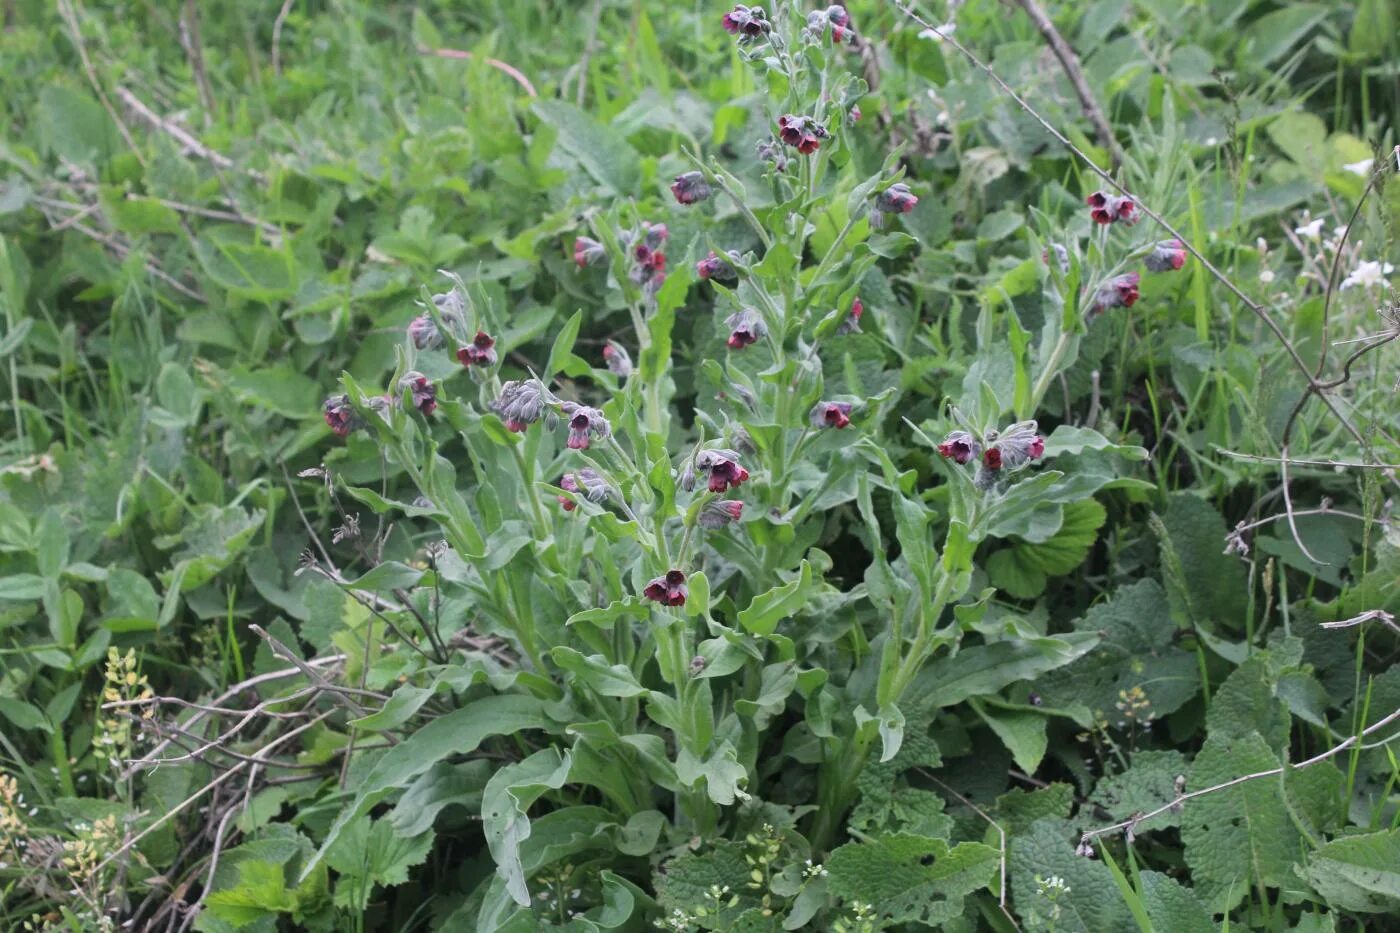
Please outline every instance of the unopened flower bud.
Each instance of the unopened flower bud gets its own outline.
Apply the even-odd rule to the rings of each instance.
[[[609,339],[604,345],[602,353],[608,370],[623,379],[633,373],[633,363],[626,349],[619,343]]]
[[[713,251],[709,251],[707,257],[696,262],[697,275],[701,279],[733,280],[737,275],[732,262],[740,259],[738,252],[730,250],[723,255],[718,255]]]
[[[904,214],[911,212],[919,200],[905,183],[896,183],[882,191],[875,197],[874,204],[876,210],[882,213],[889,214],[899,213]]]
[[[435,349],[443,343],[443,336],[435,321],[426,313],[413,319],[406,330],[410,340],[417,350],[428,350]]]
[[[1157,242],[1144,260],[1144,265],[1149,271],[1158,272],[1172,271],[1182,269],[1186,259],[1186,252],[1184,246],[1180,240],[1174,238]]]
[[[606,258],[606,249],[603,244],[589,237],[580,236],[575,239],[573,250],[573,258],[576,264],[580,268],[597,264],[603,262]]]
[[[1139,298],[1140,275],[1136,271],[1114,277],[1103,284],[1096,292],[1086,313],[1086,317],[1091,320],[1107,310],[1119,307],[1131,307]]]
[[[398,383],[400,391],[407,390],[411,393],[412,403],[425,417],[431,415],[437,406],[437,393],[436,386],[424,375],[416,371],[410,371],[403,376]]]
[[[1062,274],[1068,274],[1071,268],[1069,255],[1067,249],[1060,243],[1051,243],[1042,251],[1042,261],[1048,265],[1050,265],[1052,252],[1055,263]]]
[[[857,296],[853,301],[848,315],[842,319],[836,330],[836,334],[848,334],[860,332],[860,321],[864,311],[863,303]]]
[[[729,33],[740,36],[741,40],[752,40],[770,31],[771,26],[762,7],[736,4],[735,8],[722,16],[722,27]]]
[[[328,397],[323,404],[325,422],[337,436],[344,437],[360,426],[359,419],[351,405],[349,395],[341,394]]]
[[[502,419],[509,430],[516,432],[523,432],[529,424],[538,421],[545,412],[547,400],[543,386],[538,380],[511,380],[504,384],[497,399],[490,403],[490,408]]]
[[[736,500],[711,500],[702,508],[698,520],[699,524],[704,528],[713,530],[725,527],[741,518],[743,507],[743,502]]]

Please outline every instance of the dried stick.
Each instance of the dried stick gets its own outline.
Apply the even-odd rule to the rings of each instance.
[[[506,74],[522,87],[530,98],[538,97],[536,90],[528,78],[518,70],[507,63],[491,57],[482,57],[486,64]],[[466,60],[476,59],[478,56],[469,51],[450,48],[431,48],[420,46],[418,50],[420,54],[437,56],[443,58]]]
[[[954,789],[923,768],[915,768],[917,772],[943,789],[973,811],[993,827],[999,834],[999,867],[1000,881],[998,905],[1001,911],[1016,930],[1021,930],[1006,904],[1007,895],[1006,834],[1002,826],[994,820],[980,808]]]
[[[189,61],[196,80],[197,89],[204,112],[205,128],[208,129],[214,109],[214,100],[205,65],[202,47],[202,35],[196,0],[186,0],[179,21],[179,39]]]
[[[207,146],[182,127],[162,117],[153,111],[127,88],[120,85],[116,90],[116,96],[144,122],[168,135],[178,142],[184,151],[195,155],[209,162],[218,169],[230,169],[239,168],[230,158]],[[262,182],[266,180],[262,173],[250,168],[239,169],[257,181]]]
[[[1393,614],[1380,609],[1369,610],[1349,619],[1324,623],[1320,623],[1320,627],[1324,629],[1340,629],[1358,626],[1371,621],[1377,621],[1397,634],[1400,634],[1400,625],[1396,624]]]
[[[1352,747],[1361,739],[1400,719],[1400,709],[1396,709],[1383,719],[1364,729],[1361,733],[1351,736],[1336,746],[1318,755],[1292,766],[1287,765],[1241,776],[1219,784],[1188,793],[1179,793],[1171,802],[1145,814],[1137,815],[1127,820],[1107,826],[1084,832],[1081,837],[1081,849],[1096,837],[1124,829],[1135,830],[1138,825],[1158,815],[1181,807],[1187,800],[1213,793],[1256,779],[1277,776],[1291,770],[1300,770],[1325,761]]]
[[[280,45],[282,30],[295,0],[284,0],[280,9],[274,21],[272,33],[271,58],[272,65],[275,75],[280,78],[282,74],[280,51]]]
[[[1073,87],[1085,114],[1093,125],[1100,143],[1109,153],[1112,170],[1116,171],[1122,165],[1123,155],[1109,123],[1089,87],[1079,63],[1077,56],[1036,0],[1016,0],[1017,5],[1029,16],[1047,42]]]

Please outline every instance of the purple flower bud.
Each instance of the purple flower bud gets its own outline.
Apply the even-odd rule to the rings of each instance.
[[[1174,238],[1157,242],[1153,247],[1151,252],[1144,260],[1145,267],[1151,272],[1161,272],[1178,270],[1182,268],[1186,259],[1186,252],[1184,246],[1180,240]]]
[[[951,432],[937,447],[938,453],[943,457],[962,465],[975,459],[981,454],[981,446],[975,438],[968,432],[959,430]]]
[[[626,349],[620,344],[612,340],[608,340],[603,347],[602,354],[608,370],[619,377],[624,378],[631,375],[633,371],[633,363]]]
[[[766,326],[756,312],[750,309],[744,309],[728,316],[725,321],[725,325],[731,329],[731,333],[726,343],[731,349],[740,350],[755,343],[767,334]]]
[[[689,492],[695,488],[696,482],[696,469],[694,461],[688,459],[679,474],[678,483],[684,491]]]
[[[1119,307],[1131,307],[1139,298],[1140,275],[1136,271],[1117,276],[1107,281],[1096,291],[1086,315],[1091,320],[1106,310]]]
[[[862,117],[862,111],[858,104],[851,106],[847,113],[846,121],[848,126],[854,126],[859,123]]]
[[[683,205],[689,205],[708,200],[711,196],[712,190],[701,171],[691,171],[676,177],[670,189],[677,202]]]
[[[760,161],[772,163],[775,170],[780,173],[785,173],[788,165],[788,158],[786,152],[777,139],[770,137],[769,139],[760,141],[757,146],[757,154]]]
[[[833,5],[824,10],[813,11],[808,14],[806,22],[806,36],[816,42],[824,35],[826,27],[830,24],[833,42],[840,43],[854,41],[855,35],[847,9],[839,5]]]
[[[602,412],[596,409],[573,402],[565,402],[562,407],[567,418],[568,432],[567,448],[580,450],[589,448],[591,438],[607,438],[611,433],[610,426]]]
[[[443,335],[430,315],[425,314],[414,318],[408,326],[407,331],[410,340],[417,350],[428,350],[435,349],[443,343]]]
[[[1134,225],[1139,219],[1136,202],[1130,197],[1120,196],[1103,191],[1097,191],[1087,197],[1086,202],[1091,208],[1091,218],[1100,225],[1105,225],[1122,222],[1128,225]]]
[[[820,401],[809,411],[809,420],[813,427],[843,429],[851,422],[849,417],[852,407],[850,403],[826,401]]]
[[[911,212],[919,200],[905,183],[896,183],[878,194],[873,202],[876,210],[884,214],[905,213]]]
[[[543,386],[539,380],[510,380],[502,386],[499,397],[488,406],[505,422],[507,429],[516,432],[523,432],[529,424],[539,421],[546,409],[547,400]]]
[[[465,301],[458,289],[455,288],[448,292],[432,295],[432,301],[447,324],[454,324],[462,322],[466,308]]]
[[[494,365],[497,360],[497,355],[494,349],[495,340],[484,332],[478,331],[471,343],[458,349],[456,354],[457,358],[462,365],[468,367],[473,365],[486,366]]]
[[[560,481],[560,487],[568,492],[578,492],[578,486],[573,474],[565,474]],[[564,496],[556,496],[557,499],[564,511],[571,512],[577,508],[577,504],[571,498]]]
[[[436,386],[424,375],[416,371],[410,371],[401,378],[398,384],[400,391],[407,389],[411,392],[412,403],[425,417],[431,415],[437,406],[437,393]]]
[[[713,251],[709,251],[707,257],[697,262],[696,267],[697,274],[700,279],[732,280],[738,275],[730,261],[738,261],[740,257],[737,251],[726,251],[724,256],[718,255]]]
[[[1067,249],[1060,243],[1051,243],[1042,251],[1042,261],[1048,265],[1050,264],[1050,257],[1052,252],[1062,275],[1070,272],[1070,259]]]
[[[741,455],[751,455],[757,453],[757,449],[752,437],[742,425],[736,424],[730,424],[726,431],[728,440]],[[745,392],[749,390],[738,387]]]
[[[708,476],[708,487],[711,492],[722,493],[731,488],[735,488],[749,479],[749,472],[738,464],[738,455],[734,450],[703,450],[695,457],[695,466],[698,471]]]
[[[736,500],[711,500],[704,505],[697,520],[702,527],[711,530],[725,527],[741,518],[743,507],[743,502]]]
[[[603,262],[606,258],[606,250],[603,244],[588,237],[580,236],[575,239],[573,250],[573,258],[576,264],[580,268],[597,264]]]
[[[982,452],[982,464],[989,470],[1014,470],[1044,455],[1044,440],[1038,433],[1037,421],[1030,420],[1013,424],[997,436],[988,439],[993,442]]]
[[[727,32],[740,36],[742,40],[750,40],[769,32],[771,26],[762,7],[751,7],[738,3],[734,9],[723,16],[722,25]]]
[[[684,604],[687,596],[686,576],[682,571],[673,569],[669,571],[663,576],[655,578],[649,582],[643,590],[643,595],[647,598],[666,606],[679,606]]]
[[[361,425],[360,420],[350,403],[349,395],[341,394],[328,397],[324,402],[323,406],[325,422],[336,435],[342,437],[346,436]]]
[[[569,492],[582,492],[590,502],[599,503],[607,497],[608,487],[605,479],[595,470],[586,468],[563,476],[559,484],[561,488]],[[573,511],[576,507],[576,502],[566,496],[556,497],[565,511]]]
[[[629,272],[629,279],[649,294],[654,295],[664,282],[666,277],[665,271],[666,257],[660,249],[643,242],[633,247],[631,251],[634,260]],[[659,225],[663,233],[659,241],[664,243],[664,226]]]

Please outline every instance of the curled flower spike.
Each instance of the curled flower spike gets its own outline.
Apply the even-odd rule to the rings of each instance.
[[[766,326],[758,315],[752,309],[744,309],[728,316],[724,324],[732,330],[727,340],[727,344],[731,349],[740,350],[757,342],[767,334]]]
[[[749,479],[749,472],[737,463],[739,454],[731,450],[721,449],[701,451],[695,458],[695,467],[700,473],[708,475],[708,488],[711,492],[722,493],[731,488],[736,488]]]
[[[602,352],[608,370],[623,379],[633,373],[633,363],[626,349],[621,344],[609,339],[604,346]]]
[[[607,438],[611,433],[609,424],[602,412],[597,409],[572,402],[565,402],[562,407],[568,420],[568,434],[567,447],[578,450],[587,449],[592,438]]]
[[[839,43],[854,41],[855,35],[849,14],[845,8],[839,5],[832,5],[824,10],[816,10],[808,14],[806,22],[806,35],[813,41],[821,40],[826,28],[830,24],[833,42]]]
[[[425,417],[431,415],[437,406],[437,390],[435,385],[424,375],[416,371],[410,371],[401,378],[398,384],[400,391],[407,389],[411,392],[412,403]]]
[[[907,185],[903,183],[896,183],[878,194],[874,201],[874,206],[877,211],[886,214],[899,213],[903,214],[911,212],[917,204],[919,199],[915,196]]]
[[[811,117],[788,114],[778,117],[779,137],[783,143],[796,149],[803,154],[810,154],[819,150],[821,141],[829,137],[828,131]]]
[[[849,416],[853,406],[849,403],[826,401],[820,401],[809,411],[809,420],[814,427],[842,429],[849,425],[850,421]]]
[[[1135,224],[1139,219],[1136,202],[1130,197],[1116,195],[1102,191],[1096,191],[1087,198],[1086,202],[1091,208],[1091,216],[1095,223],[1105,225],[1120,222],[1130,225]]]
[[[701,171],[691,171],[678,176],[674,180],[670,189],[677,202],[683,205],[689,205],[708,200],[712,194],[712,190]]]
[[[848,315],[840,323],[836,329],[836,334],[847,334],[860,332],[860,321],[864,311],[863,303],[860,298],[856,297],[853,302]]]
[[[459,362],[464,366],[469,367],[473,365],[486,366],[494,365],[497,360],[497,355],[494,349],[495,339],[482,331],[478,331],[471,343],[458,349],[456,355]]]
[[[859,123],[862,117],[862,111],[858,104],[851,107],[847,113],[847,126],[854,126]]]
[[[460,322],[466,309],[465,301],[458,289],[455,288],[448,292],[432,295],[432,301],[446,322],[451,324]]]
[[[725,527],[741,518],[743,507],[743,502],[736,500],[711,500],[704,505],[698,518],[699,524],[704,528],[712,530]]]
[[[597,471],[586,468],[573,473],[565,474],[560,481],[560,488],[572,493],[582,492],[589,502],[601,503],[607,496],[608,488],[606,481]],[[573,512],[578,504],[568,497],[558,495],[557,499],[565,512]]]
[[[982,449],[980,443],[968,432],[959,430],[951,432],[937,447],[937,451],[942,457],[952,460],[958,464],[963,465],[979,457]]]
[[[1136,271],[1117,276],[1107,281],[1096,292],[1086,316],[1092,319],[1106,310],[1118,307],[1131,307],[1139,298],[1140,275]]]
[[[982,464],[989,470],[1016,469],[1044,455],[1044,440],[1038,433],[1037,421],[1029,420],[1014,424],[1001,433],[982,453]]]
[[[1153,245],[1152,251],[1144,258],[1144,265],[1149,271],[1156,272],[1174,271],[1182,268],[1186,259],[1186,252],[1184,246],[1180,240],[1174,238],[1160,241]]]
[[[1070,259],[1067,249],[1059,243],[1051,243],[1042,251],[1042,261],[1049,266],[1051,254],[1055,256],[1055,263],[1059,267],[1061,274],[1068,274],[1070,270]]]
[[[736,4],[735,8],[722,16],[722,25],[725,31],[739,36],[743,39],[753,39],[770,31],[771,26],[762,7],[751,7],[741,4]]]
[[[505,423],[507,429],[516,432],[523,432],[528,425],[539,420],[545,411],[547,400],[543,386],[539,380],[510,380],[502,386],[499,397],[488,405]]]
[[[629,230],[623,230],[618,238],[623,247],[630,247],[636,242],[650,250],[658,250],[662,248],[669,236],[669,231],[664,223],[652,223],[643,221],[640,226],[640,231]]]
[[[350,403],[349,395],[341,394],[328,397],[323,403],[324,417],[327,425],[337,436],[344,437],[360,426],[359,419]]]
[[[645,292],[654,295],[664,282],[666,277],[665,271],[666,257],[659,247],[660,243],[656,246],[652,246],[645,241],[633,246],[632,251],[634,262],[629,271],[629,280],[642,287]],[[658,224],[662,232],[660,242],[664,243],[665,227]]]
[[[643,591],[644,597],[666,606],[679,606],[684,604],[687,596],[686,576],[682,571],[674,569],[669,571],[663,576],[655,578],[648,583]]]
[[[761,140],[757,145],[757,154],[760,161],[773,164],[775,172],[785,173],[788,165],[787,155],[779,141],[771,137],[766,140]]]
[[[738,276],[731,261],[738,261],[740,257],[737,251],[729,250],[723,255],[718,255],[713,251],[709,251],[707,257],[696,262],[697,275],[702,280],[706,279],[731,280]]]
[[[602,262],[606,259],[606,250],[603,244],[589,237],[580,236],[575,239],[573,250],[573,260],[579,268],[595,265]]]

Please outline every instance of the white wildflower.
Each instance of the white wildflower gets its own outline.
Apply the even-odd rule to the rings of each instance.
[[[1324,218],[1316,218],[1307,223],[1295,228],[1294,233],[1298,236],[1316,241],[1320,239],[1322,228],[1325,222]]]
[[[1370,261],[1363,261],[1342,281],[1341,288],[1345,289],[1358,286],[1369,288],[1387,284],[1386,276],[1395,270],[1390,262]]]
[[[1371,172],[1374,164],[1374,158],[1368,158],[1342,166],[1345,171],[1364,177],[1368,176]]]

